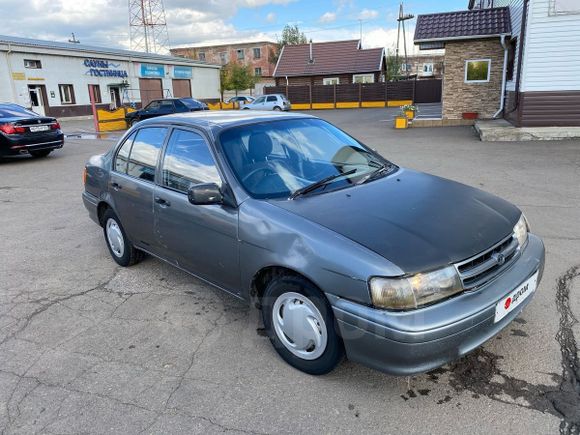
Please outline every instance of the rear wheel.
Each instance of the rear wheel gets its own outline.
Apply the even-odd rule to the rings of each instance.
[[[316,375],[326,374],[333,370],[343,357],[344,353],[343,344],[336,330],[334,315],[326,297],[311,283],[304,278],[289,275],[276,278],[266,288],[262,301],[262,314],[265,328],[271,342],[278,353],[285,361],[297,369],[309,374]]]
[[[104,213],[102,217],[105,239],[110,253],[115,262],[121,266],[125,267],[133,265],[140,261],[144,256],[143,252],[136,249],[129,240],[117,216],[111,209],[107,209]]]
[[[35,158],[42,158],[46,157],[50,154],[52,150],[40,150],[36,151],[29,151],[30,155]]]
[[[275,111],[279,111],[283,110],[278,106],[276,106],[272,109]]]

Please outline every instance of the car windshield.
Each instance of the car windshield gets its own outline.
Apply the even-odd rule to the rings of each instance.
[[[293,119],[252,124],[229,129],[220,134],[220,144],[236,176],[245,189],[255,198],[269,198],[296,197],[300,194],[325,192],[351,186],[359,182],[364,182],[374,178],[375,174],[386,174],[385,167],[391,167],[391,163],[372,152],[350,136],[328,123],[319,119]]]
[[[196,108],[200,106],[200,102],[197,101],[193,99],[181,99],[180,101],[184,104],[189,108]]]
[[[39,116],[36,113],[23,107],[16,105],[0,105],[0,118],[20,117],[25,116]]]

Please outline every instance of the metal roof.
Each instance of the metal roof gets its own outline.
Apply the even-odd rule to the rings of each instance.
[[[168,63],[174,63],[179,62],[203,67],[220,68],[220,66],[203,62],[180,57],[171,56],[120,49],[65,42],[50,41],[10,36],[0,35],[0,44],[8,44],[17,46],[37,48],[57,50],[63,50],[81,53],[88,53],[102,55],[110,55],[135,58],[152,61],[156,61]]]
[[[439,41],[484,38],[498,36],[503,34],[507,35],[511,34],[510,12],[508,7],[503,7],[499,8],[495,8],[471,10],[423,15],[418,15],[416,26],[414,39],[415,43]]]

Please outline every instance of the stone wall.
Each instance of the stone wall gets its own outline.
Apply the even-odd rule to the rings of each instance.
[[[490,118],[499,110],[504,51],[498,38],[492,39],[470,40],[451,42],[446,42],[445,49],[445,68],[442,99],[443,103],[442,112],[444,119],[457,119],[462,118],[462,112],[478,112],[480,118]],[[465,83],[465,60],[491,59],[490,81],[482,83]]]

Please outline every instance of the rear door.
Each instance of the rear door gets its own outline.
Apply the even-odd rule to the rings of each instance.
[[[166,146],[160,169],[160,178],[155,189],[155,228],[158,245],[162,248],[164,258],[200,277],[216,284],[233,293],[238,293],[240,281],[238,251],[238,210],[234,207],[216,204],[210,205],[193,205],[188,201],[187,192],[192,185],[204,183],[215,183],[222,187],[223,182],[206,138],[199,131],[176,128],[172,132]]]
[[[272,96],[268,96],[266,100],[264,109],[267,110],[273,110],[276,105],[277,107],[278,103],[278,99],[276,96],[270,95]]]
[[[157,252],[156,239],[154,235],[153,197],[155,184],[155,172],[159,157],[168,129],[164,127],[145,127],[136,131],[127,138],[116,153],[110,177],[110,186],[109,190],[113,198],[114,208],[129,238],[135,245],[140,246],[152,252]]]

